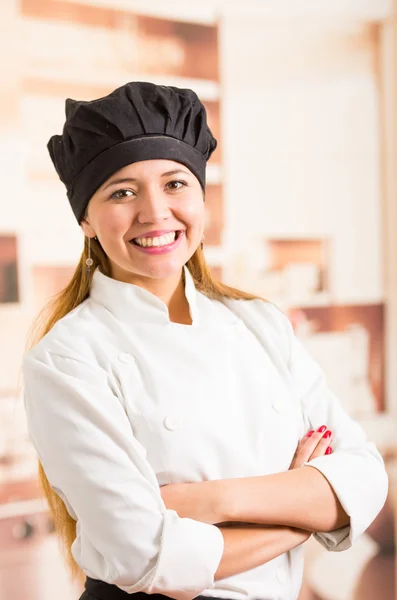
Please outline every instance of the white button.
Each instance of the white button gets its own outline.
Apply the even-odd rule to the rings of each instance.
[[[279,568],[276,573],[276,577],[280,584],[285,585],[287,582],[287,574],[284,568]]]
[[[133,356],[131,354],[127,353],[121,353],[118,355],[118,359],[122,362],[127,363],[133,363],[135,360]]]
[[[168,430],[173,431],[177,429],[178,425],[175,419],[169,416],[164,419],[164,425]]]

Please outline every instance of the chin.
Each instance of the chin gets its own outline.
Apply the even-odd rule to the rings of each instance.
[[[142,276],[149,277],[155,279],[166,279],[170,277],[174,277],[181,274],[183,266],[183,264],[174,265],[170,266],[160,266],[155,265],[148,268],[141,272]]]
[[[112,262],[112,278],[123,280],[128,280],[129,277],[134,278],[134,276],[140,278],[165,279],[177,276],[181,274],[183,266],[187,262],[188,258],[185,261],[181,260],[154,260],[149,264],[133,264],[132,260],[129,264],[123,261],[122,267],[113,261]]]

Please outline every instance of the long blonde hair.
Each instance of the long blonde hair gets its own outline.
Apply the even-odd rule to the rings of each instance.
[[[110,262],[98,240],[90,239],[92,264],[90,276],[86,272],[86,260],[88,256],[88,238],[85,238],[84,249],[76,269],[68,285],[50,300],[48,304],[42,309],[34,323],[28,338],[27,349],[31,349],[43,337],[51,330],[55,323],[84,301],[89,296],[92,277],[95,269],[99,267],[103,274],[110,276],[111,270]],[[73,579],[82,583],[86,577],[73,558],[71,551],[71,547],[76,537],[76,522],[69,514],[64,503],[51,487],[40,460],[38,466],[39,480],[45,494],[65,558]],[[193,278],[196,288],[210,298],[219,300],[225,297],[235,299],[251,300],[257,297],[226,285],[213,279],[200,246],[186,264]]]

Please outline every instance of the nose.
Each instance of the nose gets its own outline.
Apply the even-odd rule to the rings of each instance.
[[[140,194],[139,201],[139,208],[137,216],[139,222],[143,224],[148,223],[156,223],[161,222],[169,218],[172,214],[167,197],[162,191],[157,188],[152,187],[148,188]]]

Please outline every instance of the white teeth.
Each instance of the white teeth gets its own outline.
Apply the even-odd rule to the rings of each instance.
[[[176,232],[172,232],[158,237],[148,238],[136,238],[134,241],[139,245],[143,247],[150,247],[155,246],[155,247],[168,245],[175,241],[176,236]]]

